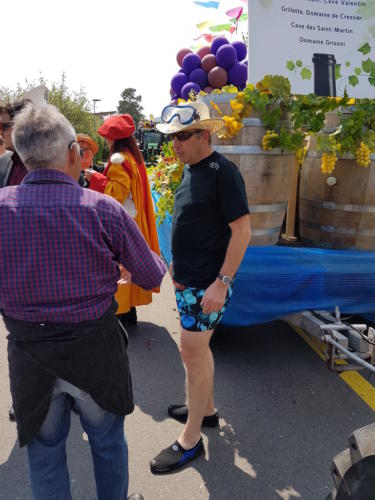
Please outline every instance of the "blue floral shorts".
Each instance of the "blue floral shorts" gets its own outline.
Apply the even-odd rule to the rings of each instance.
[[[219,312],[213,312],[209,314],[204,314],[201,307],[201,301],[206,290],[192,287],[186,287],[183,291],[175,289],[176,300],[180,318],[181,325],[183,329],[194,332],[210,330],[215,329],[221,320],[227,305],[232,295],[233,287],[229,285],[224,305]]]

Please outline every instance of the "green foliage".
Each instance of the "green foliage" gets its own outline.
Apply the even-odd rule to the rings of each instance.
[[[312,73],[310,69],[308,68],[302,68],[300,73],[303,80],[310,80],[312,75]]]
[[[359,84],[359,80],[357,75],[350,75],[348,78],[349,84],[354,87]]]
[[[286,62],[286,67],[289,71],[293,71],[300,77],[304,80],[310,80],[312,76],[312,72],[310,68],[308,66],[304,65],[302,60],[296,60],[295,62],[291,60],[290,60]]]
[[[289,79],[282,76],[278,75],[265,75],[262,80],[258,82],[257,86],[260,90],[267,89],[272,95],[276,99],[285,99],[289,97],[291,93],[291,89]]]
[[[96,130],[99,125],[96,121],[90,110],[90,103],[83,89],[81,89],[77,92],[69,90],[66,84],[66,77],[63,72],[60,82],[54,82],[49,86],[48,101],[50,103],[57,107],[62,114],[68,119],[75,129],[77,133],[85,133],[91,136],[96,140]]]
[[[179,161],[173,148],[173,141],[169,141],[168,143],[164,143],[162,147],[162,151],[159,157],[156,165],[148,169],[149,177],[153,188],[160,196],[160,197],[157,203],[157,213],[158,225],[166,218],[167,214],[172,214],[174,206],[174,195],[180,183],[184,167],[183,163]]]
[[[136,128],[139,122],[139,121],[144,119],[143,108],[141,104],[143,98],[139,95],[136,95],[136,89],[132,88],[125,88],[121,94],[121,99],[119,102],[117,109],[119,113],[125,114],[130,114],[135,122]]]
[[[101,124],[98,118],[93,115],[91,111],[91,102],[88,98],[84,90],[74,91],[70,90],[66,83],[66,76],[64,72],[59,81],[48,83],[41,75],[38,80],[26,83],[25,87],[18,83],[16,89],[12,89],[4,87],[0,87],[0,98],[7,101],[21,98],[24,93],[29,90],[40,85],[45,85],[48,89],[48,103],[57,107],[62,114],[68,119],[75,129],[76,133],[84,133],[92,137],[98,143],[99,149],[95,159],[96,162],[101,162],[107,159],[109,152],[105,140],[97,134],[96,130]]]
[[[361,46],[358,50],[360,52],[364,55],[366,55],[371,52],[371,46],[366,42],[365,44]]]

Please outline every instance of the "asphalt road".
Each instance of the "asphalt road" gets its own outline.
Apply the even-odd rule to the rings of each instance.
[[[177,438],[182,425],[168,418],[166,412],[167,404],[184,402],[184,371],[179,358],[178,345],[178,323],[171,283],[166,280],[159,295],[150,307],[139,308],[139,327],[129,330],[130,341],[129,354],[132,368],[136,408],[126,422],[130,459],[130,492],[141,491],[146,500],[268,500],[285,499],[323,500],[333,487],[329,469],[333,456],[347,447],[347,436],[354,430],[374,421],[374,412],[338,375],[330,372],[321,360],[293,329],[281,322],[246,328],[220,328],[213,337],[212,346],[216,363],[215,382],[216,404],[221,415],[220,428],[203,431],[206,455],[178,473],[165,476],[152,476],[147,461]],[[25,450],[18,447],[15,426],[9,422],[7,416],[10,400],[6,355],[6,331],[0,321],[0,409],[0,500],[31,500]],[[73,498],[77,500],[95,500],[95,492],[89,446],[83,438],[77,416],[73,416],[68,448]]]

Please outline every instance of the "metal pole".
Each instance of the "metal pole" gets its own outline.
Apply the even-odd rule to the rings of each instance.
[[[375,372],[375,367],[372,365],[363,360],[345,348],[334,340],[333,340],[331,336],[327,335],[323,335],[321,338],[322,341],[330,344],[336,348],[337,349],[343,352],[346,356],[365,368],[372,372]]]
[[[96,129],[96,116],[95,112],[96,108],[96,102],[100,102],[102,100],[100,99],[92,99],[93,101],[93,112],[94,118],[93,116],[94,129]]]

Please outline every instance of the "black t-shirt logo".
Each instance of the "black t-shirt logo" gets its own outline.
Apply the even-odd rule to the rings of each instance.
[[[220,167],[220,165],[216,162],[213,161],[209,163],[209,167],[212,169],[218,170]]]

